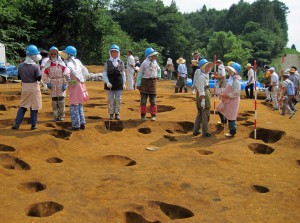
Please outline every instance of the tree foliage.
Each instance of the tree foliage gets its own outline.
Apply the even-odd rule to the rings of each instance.
[[[48,50],[53,44],[61,50],[68,45],[74,45],[78,51],[78,56],[86,64],[102,64],[107,60],[109,46],[114,43],[121,47],[122,59],[125,59],[125,53],[129,48],[142,59],[144,55],[144,50],[148,47],[152,47],[160,52],[159,62],[164,63],[169,56],[174,61],[182,56],[189,62],[192,52],[197,49],[201,51],[208,59],[212,59],[215,54],[224,60],[236,60],[243,64],[256,58],[260,63],[266,63],[281,53],[287,42],[287,31],[288,27],[286,17],[288,9],[284,3],[277,0],[258,0],[251,4],[240,0],[238,4],[234,4],[225,10],[207,9],[205,5],[200,9],[194,12],[182,14],[178,9],[174,0],[169,6],[165,6],[161,0],[29,0],[1,0],[0,5],[0,42],[5,44],[8,61],[14,62],[23,57],[26,45],[35,44],[40,48]]]

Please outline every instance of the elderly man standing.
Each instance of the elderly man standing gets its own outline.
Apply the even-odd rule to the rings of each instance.
[[[200,131],[201,126],[202,126],[203,136],[208,137],[212,136],[211,135],[208,130],[208,125],[210,117],[210,111],[211,105],[210,100],[209,79],[209,73],[213,67],[213,64],[205,59],[201,59],[199,62],[199,69],[196,70],[194,76],[193,87],[196,91],[196,100],[197,110],[198,110],[193,129],[193,135],[196,136],[202,133]]]
[[[248,79],[247,84],[245,88],[246,98],[248,98],[252,99],[253,97],[254,80],[254,69],[253,71],[252,66],[249,62],[246,66],[247,71],[248,69],[247,75]],[[250,96],[248,90],[248,89],[250,89]]]
[[[132,50],[127,50],[126,55],[127,53],[127,63],[126,68],[127,74],[128,86],[128,90],[134,90],[134,83],[135,67],[135,60],[132,54]]]
[[[271,77],[271,98],[273,102],[273,106],[272,110],[279,110],[278,99],[277,100],[278,96],[278,89],[279,79],[278,75],[275,71],[275,69],[276,68],[272,67],[267,71],[270,71]]]

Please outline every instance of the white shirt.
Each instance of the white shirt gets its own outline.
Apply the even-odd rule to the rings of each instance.
[[[254,82],[254,72],[252,68],[250,69],[249,69],[247,74],[248,76],[248,84],[253,84]]]
[[[274,82],[276,86],[277,85],[279,84],[279,79],[277,73],[273,72],[271,75],[271,78],[272,86]]]
[[[135,66],[135,61],[133,56],[131,55],[129,56],[128,57],[126,67],[127,68],[127,72],[134,73],[135,71],[133,67]]]

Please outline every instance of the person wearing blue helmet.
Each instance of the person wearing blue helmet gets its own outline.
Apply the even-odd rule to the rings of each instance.
[[[51,89],[52,106],[54,122],[59,121],[63,121],[65,116],[65,101],[67,85],[66,76],[70,75],[69,74],[69,70],[67,69],[65,64],[59,55],[58,47],[52,46],[49,50],[49,59],[46,63],[44,67],[43,82],[47,84],[48,89]]]
[[[241,83],[242,78],[240,77],[241,69],[241,65],[237,63],[234,62],[224,68],[228,71],[228,72],[230,76],[227,83],[224,91],[223,94],[219,95],[219,96],[221,100],[220,104],[218,105],[216,109],[219,113],[220,119],[221,117],[221,121],[224,125],[226,124],[228,119],[229,133],[224,134],[227,137],[232,137],[236,135],[236,119],[238,115],[238,110],[240,101]]]
[[[141,65],[138,75],[137,80],[137,88],[139,89],[141,97],[140,101],[141,115],[141,120],[145,121],[146,120],[147,107],[146,107],[148,96],[150,100],[150,107],[151,121],[155,121],[156,119],[157,110],[156,97],[157,94],[156,89],[156,85],[157,79],[161,77],[161,70],[156,60],[156,55],[159,53],[152,48],[150,47],[145,50],[145,54],[146,58]]]
[[[103,78],[105,83],[103,88],[107,91],[108,99],[108,106],[109,118],[111,121],[114,117],[115,114],[115,120],[120,120],[120,115],[121,101],[122,91],[126,89],[126,77],[125,72],[124,63],[120,58],[120,47],[114,44],[110,46],[109,54],[110,58],[107,61],[104,66]]]
[[[201,134],[200,130],[202,126],[203,137],[210,137],[211,135],[208,130],[208,125],[210,118],[210,107],[211,109],[210,96],[211,96],[209,86],[209,74],[213,67],[213,63],[210,62],[205,59],[201,59],[198,64],[199,68],[195,71],[194,76],[193,84],[192,88],[196,91],[196,96],[197,116],[196,116],[194,125],[193,130],[193,135],[196,136]]]
[[[85,129],[85,119],[83,107],[83,102],[89,99],[87,90],[85,84],[86,79],[85,76],[89,75],[87,68],[83,65],[79,59],[75,58],[77,51],[74,46],[68,46],[63,52],[66,56],[65,63],[68,69],[65,74],[66,78],[68,82],[68,87],[70,107],[70,113],[72,126],[67,129],[76,131]]]
[[[39,83],[41,80],[41,74],[40,69],[38,64],[42,57],[38,49],[35,45],[29,45],[26,49],[26,57],[23,63],[20,64],[18,68],[18,78],[22,80],[21,102],[17,114],[14,126],[13,125],[12,129],[19,129],[20,125],[22,122],[27,109],[30,109],[30,116],[31,130],[37,129],[38,115],[38,110],[42,108],[42,98]]]

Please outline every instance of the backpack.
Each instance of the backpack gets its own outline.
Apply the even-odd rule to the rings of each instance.
[[[295,95],[295,91],[293,82],[289,81],[285,81],[288,83],[287,90],[287,95],[290,96],[294,96]]]

